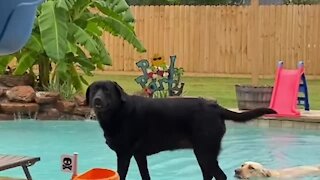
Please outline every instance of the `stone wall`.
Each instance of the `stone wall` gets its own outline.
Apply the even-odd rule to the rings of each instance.
[[[92,112],[90,108],[86,105],[85,97],[78,95],[75,96],[74,100],[70,101],[66,100],[63,100],[57,92],[36,91],[30,86],[16,86],[14,87],[0,87],[0,120],[26,119],[53,120],[76,120],[91,119],[94,117]]]

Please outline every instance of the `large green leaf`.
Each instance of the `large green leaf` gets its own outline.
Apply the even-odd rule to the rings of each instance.
[[[85,31],[85,30],[73,23],[69,23],[69,28],[71,29],[70,33],[73,34],[74,37],[76,41],[85,47],[90,53],[91,54],[99,54],[99,50],[97,49],[97,45],[96,41],[92,38],[92,36]]]
[[[93,71],[94,71],[96,67],[95,66],[94,61],[92,61],[92,58],[88,58],[84,52],[83,53],[83,48],[78,47],[77,52],[77,56],[72,59],[72,61],[75,63],[79,63],[75,65],[78,65],[86,75],[90,76],[94,75],[90,72]]]
[[[81,82],[88,86],[89,84],[87,80],[81,75],[80,74],[80,78]]]
[[[41,34],[41,37],[42,43],[47,55],[51,58],[59,60],[64,58],[68,48],[67,45],[67,37],[68,29],[67,25],[68,17],[67,11],[62,8],[59,8],[55,7],[55,2],[53,1],[48,1],[42,5],[41,9],[41,13],[38,19],[39,21],[39,26]]]
[[[72,81],[73,86],[76,90],[76,91],[80,92],[78,91],[83,91],[82,83],[80,82],[82,82],[78,73],[74,66],[70,66],[69,69]]]
[[[6,55],[8,56],[0,56],[0,74],[4,74],[4,73],[6,70],[8,65],[14,58],[14,56],[10,55]]]
[[[121,13],[127,11],[129,9],[129,5],[127,4],[125,0],[118,0],[116,4],[113,6],[113,10],[117,13]]]
[[[88,59],[84,57],[82,58],[75,58],[74,62],[79,63],[79,65],[89,70],[90,71],[96,70],[95,69],[95,67],[93,63]]]
[[[33,33],[25,47],[28,49],[29,49],[38,53],[42,53],[44,51],[43,48],[41,41],[41,38],[39,34],[34,33],[34,35]]]
[[[67,11],[71,9],[72,9],[73,6],[77,0],[57,0],[57,7],[65,9]]]
[[[123,21],[120,21],[111,17],[105,17],[97,16],[96,19],[92,19],[95,21],[101,22],[99,25],[105,30],[110,32],[110,29],[112,32],[110,33],[117,34],[123,38],[131,44],[136,48],[138,52],[146,52],[146,50],[142,44],[138,39],[133,31],[132,31],[125,25]]]
[[[97,63],[96,67],[101,70],[102,70],[103,72],[104,68],[103,64],[99,63]]]
[[[80,57],[74,58],[74,60],[73,61],[78,64],[79,68],[81,68],[82,71],[87,75],[92,75],[92,73],[90,72],[95,70],[95,66],[91,61],[91,60],[84,56],[85,57]]]
[[[134,22],[135,20],[132,13],[130,12],[132,11],[125,11],[123,14],[123,20],[126,22],[131,23],[129,22]]]
[[[23,54],[19,60],[19,61],[15,70],[13,73],[15,75],[23,75],[28,69],[32,68],[32,67],[35,63],[37,59],[34,57],[33,57],[31,52],[27,52]]]
[[[71,53],[76,54],[77,50],[77,45],[73,43],[72,44],[69,40],[68,42],[68,48],[67,53]]]
[[[130,10],[128,7],[127,11],[126,11],[122,13],[117,13],[113,10],[111,6],[106,3],[102,0],[99,0],[95,2],[95,5],[99,10],[101,12],[109,17],[111,17],[120,21],[121,21],[125,22],[123,24],[127,26],[132,32],[134,32],[134,28],[132,24],[130,23],[134,21],[134,18],[130,12]]]
[[[95,35],[100,37],[101,36],[103,32],[102,31],[99,27],[97,23],[92,21],[89,21],[87,24],[87,25],[85,29],[86,31],[92,34],[96,34]]]
[[[146,52],[146,50],[143,45],[138,39],[136,36],[134,29],[133,22],[134,22],[134,18],[130,10],[130,9],[125,0],[112,0],[108,1],[111,3],[106,3],[106,1],[101,0],[97,0],[99,1],[96,1],[95,5],[103,14],[107,15],[107,17],[103,16],[101,16],[94,18],[93,17],[91,21],[96,21],[98,25],[104,29],[104,30],[110,32],[112,35],[116,36],[120,36],[126,40],[136,48],[138,52]]]
[[[56,66],[55,73],[56,73],[55,75],[59,77],[56,79],[61,80],[65,80],[71,75],[69,74],[68,73],[68,64],[63,61],[61,61],[57,63]]]
[[[130,7],[125,0],[116,0],[112,5],[112,10],[116,12],[118,14],[122,16],[122,20],[123,20],[128,23],[134,22],[135,21],[130,9]],[[129,25],[131,25],[130,23]]]
[[[104,65],[112,65],[112,60],[110,56],[110,54],[105,47],[105,45],[103,41],[99,38],[95,37],[94,39],[95,39],[97,43],[97,47],[100,53],[99,52],[98,56]]]
[[[96,0],[92,1],[94,0],[77,0],[74,5],[73,10],[74,10],[72,19],[75,20],[80,19],[80,18],[83,14],[84,13],[89,11],[89,9],[90,5]]]

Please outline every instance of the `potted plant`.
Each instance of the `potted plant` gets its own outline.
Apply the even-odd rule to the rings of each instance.
[[[242,110],[246,110],[253,109],[259,107],[269,107],[270,102],[272,94],[273,86],[267,85],[244,85],[236,84],[235,87],[236,91],[236,95],[238,107],[238,109]]]

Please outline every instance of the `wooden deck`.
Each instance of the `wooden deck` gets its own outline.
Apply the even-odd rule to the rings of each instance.
[[[27,179],[16,178],[4,177],[0,177],[0,180],[25,180]]]

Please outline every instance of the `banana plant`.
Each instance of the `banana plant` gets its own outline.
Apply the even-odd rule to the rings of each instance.
[[[61,83],[65,81],[71,81],[71,85],[78,91],[83,91],[82,86],[87,83],[79,71],[80,68],[85,75],[93,76],[92,71],[98,68],[102,69],[107,65],[112,65],[111,57],[105,46],[102,36],[104,32],[108,32],[115,36],[121,37],[128,42],[139,52],[145,52],[146,50],[143,45],[137,37],[134,30],[134,18],[128,5],[125,0],[47,0],[38,8],[37,17],[30,40],[22,50],[12,55],[0,57],[0,73],[3,72],[12,59],[17,59],[18,63],[13,75],[21,75],[27,72],[32,72],[34,66],[39,66],[39,83],[41,87],[46,87],[51,83]]]

